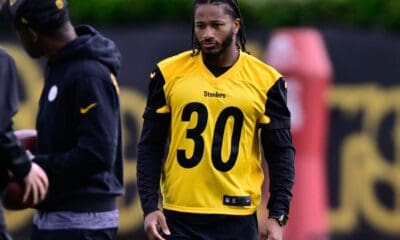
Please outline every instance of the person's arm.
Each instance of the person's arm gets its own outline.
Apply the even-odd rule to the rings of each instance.
[[[268,171],[270,182],[270,195],[267,207],[268,208],[270,217],[279,217],[283,215],[288,216],[289,212],[290,203],[292,196],[291,189],[294,183],[294,160],[295,150],[292,141],[291,133],[289,129],[267,129],[263,128],[261,131],[261,140],[266,159],[268,163]]]
[[[141,136],[138,147],[137,174],[137,184],[142,208],[145,216],[149,213],[158,210],[158,205],[161,170],[162,164],[164,157],[170,126],[170,113],[158,113],[157,110],[158,110],[166,105],[163,87],[164,87],[164,79],[160,71],[158,69],[151,74],[155,74],[150,82],[146,109],[143,115],[144,121]]]
[[[271,237],[274,239],[282,239],[283,232],[278,219],[282,216],[288,217],[290,204],[292,197],[292,187],[294,183],[295,175],[294,165],[295,149],[292,142],[292,138],[290,130],[290,112],[287,105],[287,91],[285,81],[281,77],[267,93],[266,114],[270,120],[270,124],[261,125],[261,131],[260,136],[265,158],[268,164],[269,186],[270,195],[267,206],[269,212],[269,216],[265,226],[260,230],[262,238]]]
[[[137,183],[141,204],[145,218],[144,223],[144,228],[149,239],[164,239],[161,235],[160,231],[167,235],[170,234],[165,216],[158,208],[159,193],[161,172],[166,147],[169,134],[171,117],[167,107],[163,86],[165,82],[161,73],[158,69],[151,74],[147,104],[144,115],[144,122],[138,149],[137,176]]]
[[[32,164],[25,150],[14,134],[12,126],[13,125],[12,118],[17,111],[18,96],[17,95],[17,73],[15,64],[12,58],[4,52],[0,50],[0,155],[3,161],[0,161],[1,169],[7,169],[11,171],[15,179],[25,184],[25,189],[23,199],[25,201],[32,197],[32,203],[36,204],[45,197],[48,187],[48,180],[44,171],[37,164]],[[6,178],[1,179],[1,188],[3,188],[8,181],[7,176],[4,176],[5,172],[0,174]]]
[[[11,128],[13,123],[12,118],[18,110],[18,97],[17,84],[18,80],[16,66],[14,60],[6,53],[0,49],[0,133],[8,132]]]
[[[31,164],[29,159],[22,146],[13,133],[12,124],[13,126],[12,118],[17,111],[18,107],[17,82],[18,81],[15,63],[10,56],[2,51],[0,51],[0,155],[7,160],[1,162],[6,165],[1,167],[10,169],[18,180],[23,180],[30,170]]]
[[[81,77],[75,82],[76,92],[76,98],[71,114],[75,114],[77,121],[75,129],[64,129],[59,131],[75,131],[78,137],[76,144],[64,152],[36,155],[33,160],[45,169],[46,173],[56,178],[72,177],[74,179],[90,177],[98,172],[109,171],[114,164],[119,138],[120,115],[119,104],[119,99],[116,87],[113,84],[111,78],[107,77],[93,76]]]
[[[29,172],[31,168],[31,163],[29,159],[27,154],[21,144],[17,139],[14,134],[12,128],[8,128],[10,129],[0,133],[0,156],[7,161],[4,161],[5,165],[4,167],[10,170],[13,174],[13,175],[17,180],[22,181],[26,177]]]

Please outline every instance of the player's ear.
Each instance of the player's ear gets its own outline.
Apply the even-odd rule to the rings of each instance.
[[[16,31],[16,32],[20,40],[25,44],[29,43],[29,44],[33,43],[37,43],[39,39],[37,32],[31,28],[18,28],[17,26]]]
[[[31,39],[32,44],[33,43],[37,43],[39,39],[39,37],[37,33],[34,29],[30,28],[28,28],[26,29],[29,39]]]
[[[241,22],[240,18],[237,18],[233,20],[233,33],[236,34],[239,32],[240,26],[240,20]]]

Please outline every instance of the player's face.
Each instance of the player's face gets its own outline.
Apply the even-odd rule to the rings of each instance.
[[[24,48],[29,55],[33,58],[38,58],[44,55],[38,43],[38,38],[36,34],[32,30],[28,29],[17,29],[16,31],[19,39]]]
[[[195,36],[203,55],[210,57],[218,57],[226,51],[235,51],[236,49],[235,42],[240,23],[238,19],[233,19],[226,11],[224,4],[217,5],[211,4],[200,4],[195,11],[194,22]]]

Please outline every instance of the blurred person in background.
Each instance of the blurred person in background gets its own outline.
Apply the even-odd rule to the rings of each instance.
[[[1,161],[0,168],[0,186],[1,192],[5,188],[9,178],[8,170],[10,170],[15,178],[19,181],[25,183],[24,201],[33,197],[33,204],[36,204],[45,198],[48,186],[48,179],[43,169],[35,163],[31,163],[28,155],[21,144],[14,135],[12,125],[13,125],[12,118],[17,111],[18,99],[17,92],[17,73],[13,59],[0,47],[0,157]],[[11,239],[7,232],[2,211],[2,207],[0,207],[0,239]]]
[[[291,189],[294,183],[294,151],[290,129],[290,114],[287,104],[287,86],[282,76],[274,69],[246,53],[244,28],[237,0],[195,0],[194,4],[193,35],[193,49],[159,62],[155,71],[150,74],[150,84],[141,137],[138,149],[137,181],[144,217],[144,228],[149,239],[270,239],[283,239],[283,227],[288,219],[289,207],[292,196]],[[256,212],[262,195],[261,191],[264,178],[259,145],[260,141],[269,167],[270,193],[268,204],[269,215],[259,232]],[[162,211],[158,208],[159,192],[160,187],[162,195]],[[166,159],[164,161],[165,147],[169,143]]]
[[[46,175],[42,168],[35,163],[31,163],[29,156],[15,136],[13,132],[13,123],[12,118],[17,111],[18,106],[17,71],[14,61],[11,57],[5,50],[0,48],[0,157],[1,161],[0,168],[0,191],[2,192],[6,186],[9,180],[9,175],[8,170],[10,170],[15,178],[19,181],[25,184],[24,201],[32,197],[34,205],[44,199],[48,186],[48,180]],[[3,213],[3,209],[0,202],[0,239],[4,240],[8,240],[12,239],[6,228]],[[5,1],[0,0],[0,12]]]
[[[40,100],[36,124],[38,135],[37,153],[32,160],[43,168],[49,177],[50,187],[45,200],[38,205],[33,219],[32,240],[69,240],[88,239],[99,240],[116,238],[119,222],[119,216],[116,198],[123,194],[123,170],[119,94],[116,78],[120,68],[120,53],[113,41],[106,38],[90,26],[73,27],[70,21],[66,0],[14,0],[9,2],[8,15],[22,44],[29,55],[34,58],[45,57],[47,61],[44,84]]]

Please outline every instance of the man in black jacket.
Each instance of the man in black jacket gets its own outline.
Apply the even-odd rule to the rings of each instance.
[[[37,153],[33,160],[45,170],[49,178],[50,186],[46,199],[37,208],[38,210],[34,217],[33,231],[31,236],[33,240],[61,239],[115,239],[118,226],[118,214],[116,198],[123,193],[123,170],[119,97],[116,78],[120,67],[120,54],[114,43],[89,26],[73,27],[69,19],[66,0],[16,0],[9,4],[9,16],[26,51],[33,57],[46,57],[48,61],[45,74],[45,82],[40,100],[37,121],[38,140]]]

